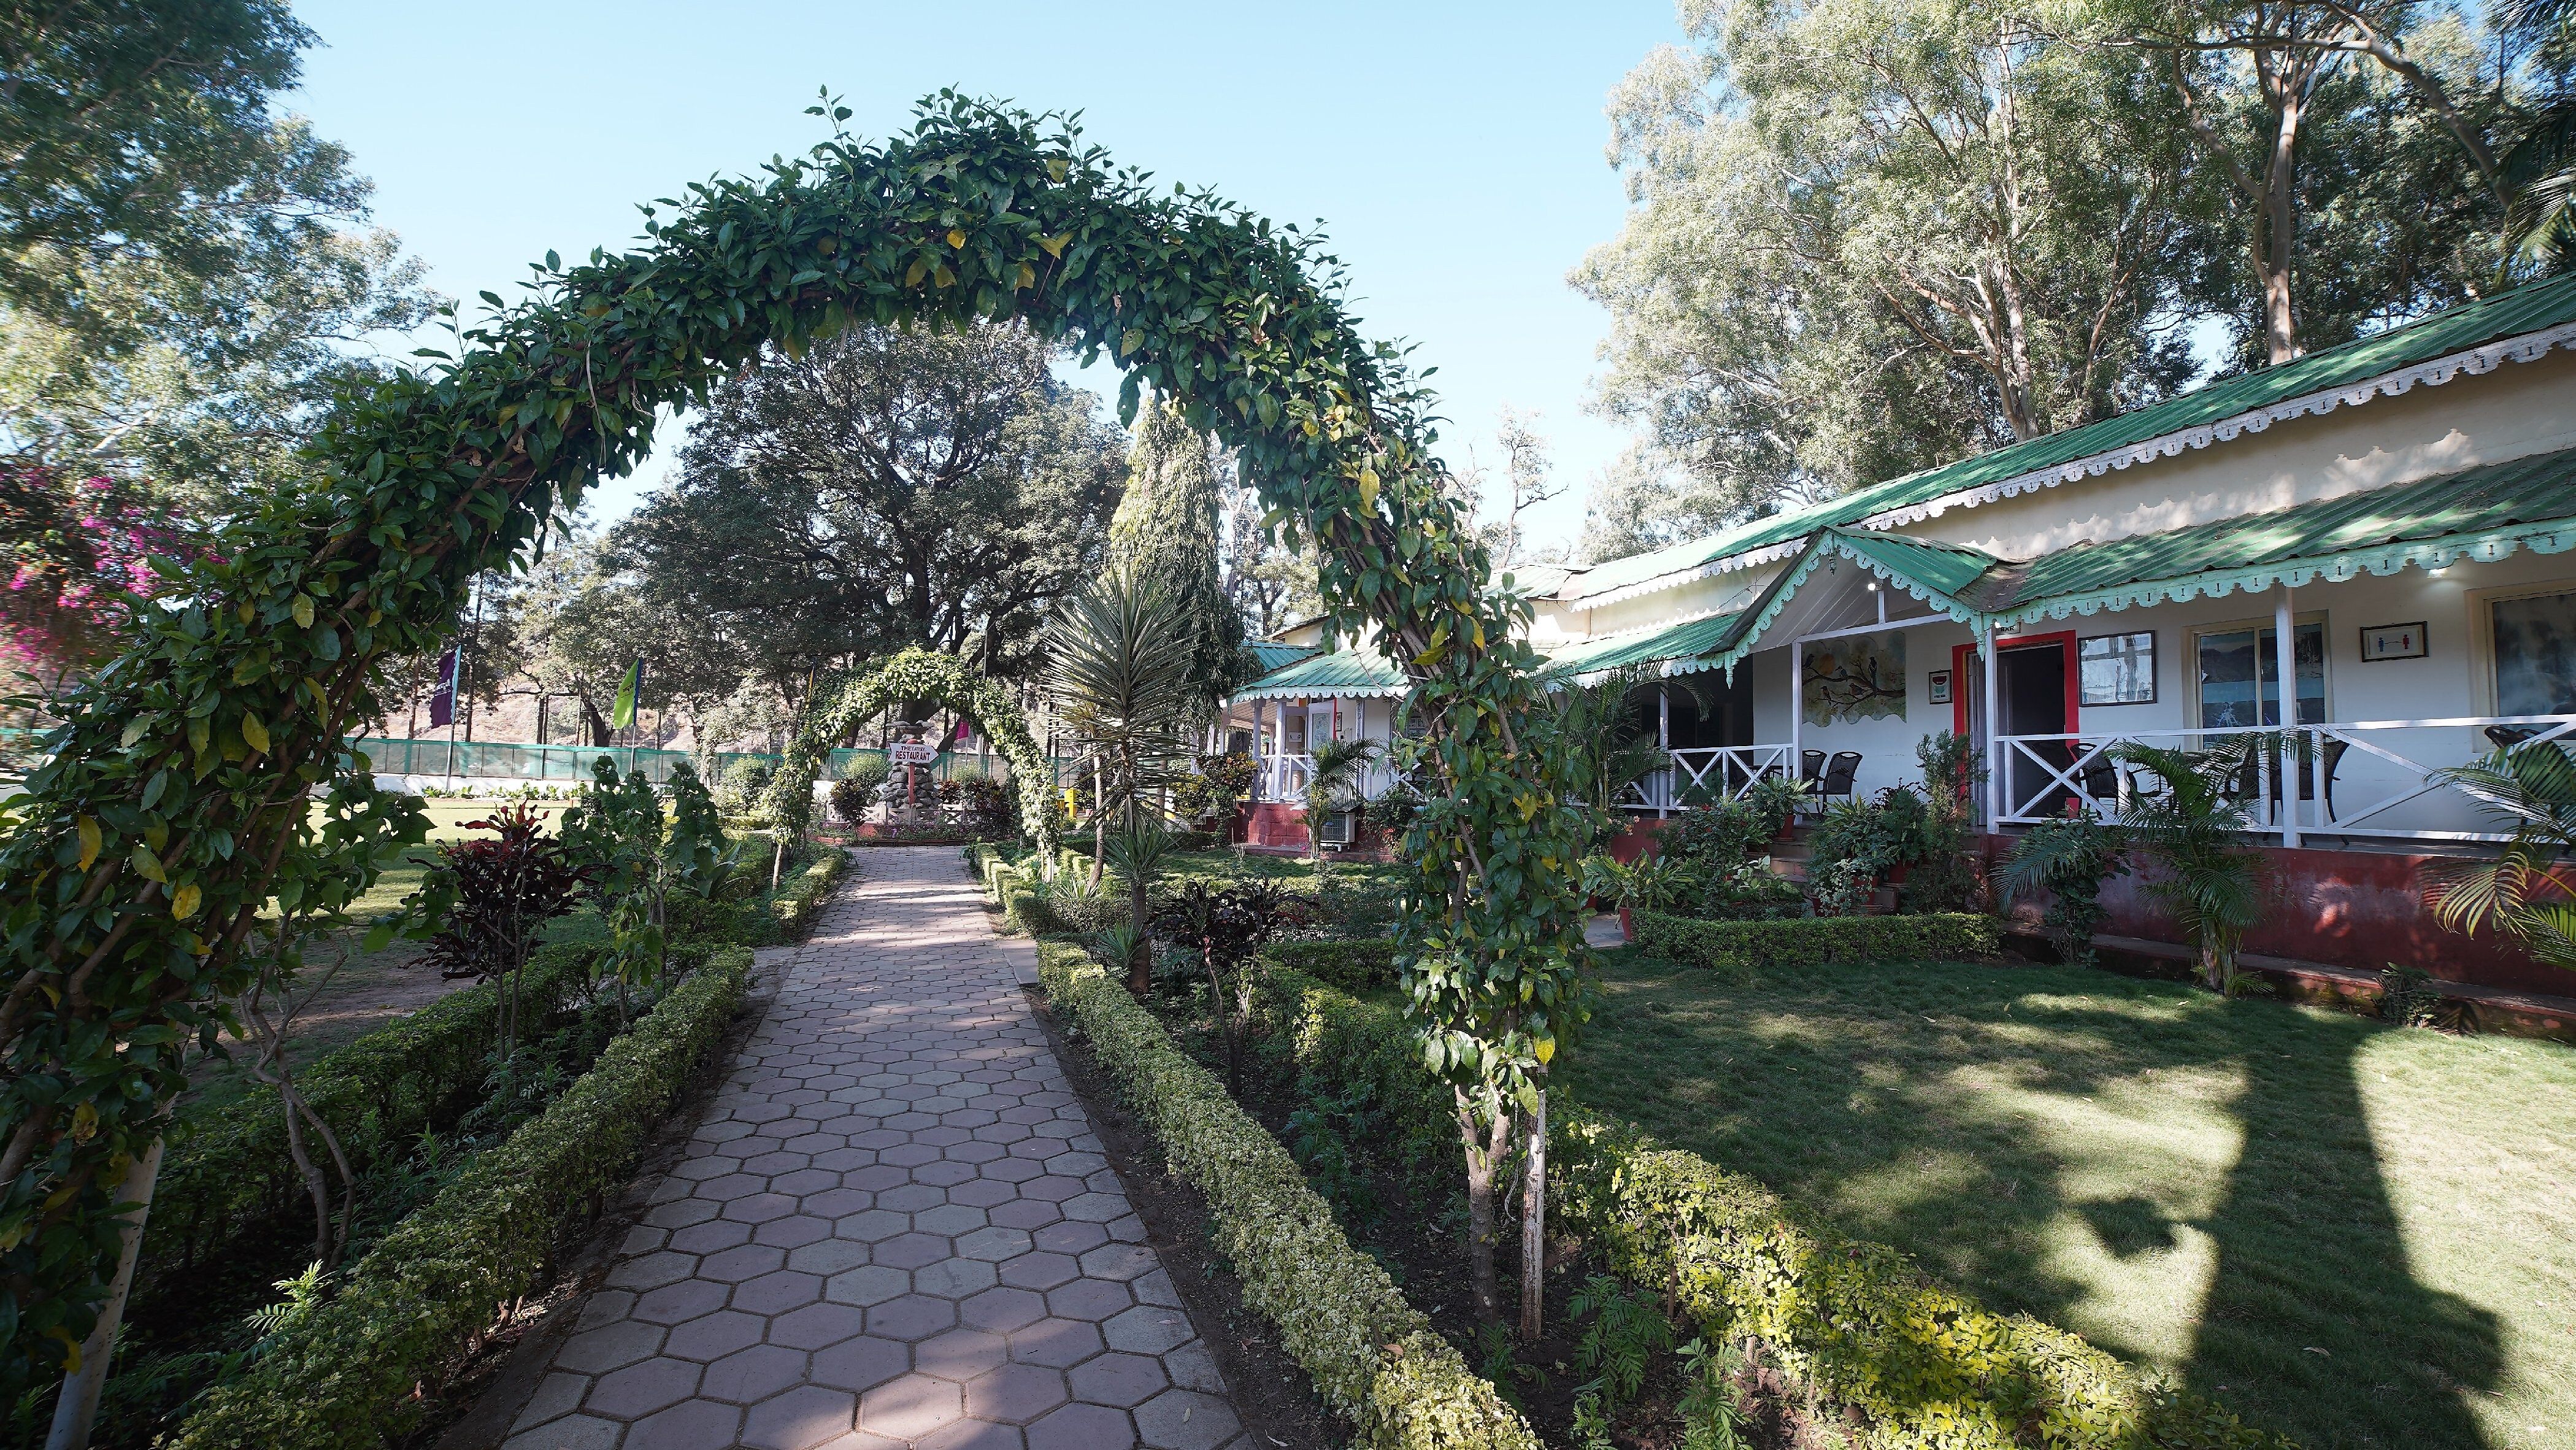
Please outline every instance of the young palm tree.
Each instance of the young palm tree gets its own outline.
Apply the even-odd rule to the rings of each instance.
[[[2506,241],[2511,251],[2546,271],[2558,271],[2576,257],[2576,87],[2562,81],[2550,87],[2525,120],[2498,165],[2507,194]],[[2494,15],[2496,27],[2502,34],[2561,64],[2576,47],[2576,0],[2504,0]]]
[[[2239,838],[2253,824],[2241,792],[2248,766],[2260,748],[2259,737],[2245,735],[2215,750],[2195,751],[2127,744],[2113,752],[2122,765],[2148,771],[2165,783],[2161,791],[2135,793],[2122,819],[2130,850],[2164,869],[2146,880],[2144,888],[2167,905],[2198,950],[2201,978],[2213,991],[2228,992],[2234,983],[2238,950],[2246,930],[2260,918],[2267,864]]]
[[[1646,666],[1625,666],[1586,684],[1566,673],[1550,698],[1556,709],[1555,728],[1578,745],[1579,798],[1597,812],[1603,835],[1614,834],[1625,822],[1619,799],[1631,785],[1670,765],[1670,756],[1658,740],[1652,718],[1629,708],[1633,695],[1660,682],[1660,677]],[[1696,696],[1694,687],[1676,681],[1671,687]]]
[[[1380,753],[1379,741],[1361,740],[1326,740],[1316,744],[1311,755],[1310,774],[1302,796],[1309,831],[1310,857],[1319,867],[1323,866],[1321,824],[1325,816],[1353,808],[1360,800],[1361,778],[1366,766]]]
[[[2471,764],[2435,772],[2432,781],[2459,787],[2512,825],[2512,834],[2498,858],[2453,860],[2427,868],[2426,897],[2438,920],[2448,929],[2467,933],[2486,923],[2520,942],[2537,961],[2576,971],[2576,891],[2562,875],[2563,865],[2576,851],[2576,763],[2556,741],[2508,749]]]
[[[1185,770],[1190,757],[1189,723],[1193,698],[1192,639],[1172,594],[1154,578],[1122,565],[1109,571],[1061,607],[1049,630],[1050,695],[1056,715],[1090,755],[1099,785],[1094,806],[1095,876],[1103,864],[1117,864],[1128,889],[1131,922],[1139,928],[1128,959],[1129,985],[1141,997],[1150,986],[1150,953],[1145,944],[1149,887],[1171,845],[1160,818],[1159,793]]]

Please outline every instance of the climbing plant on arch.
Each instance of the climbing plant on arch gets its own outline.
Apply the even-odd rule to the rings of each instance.
[[[928,702],[973,718],[1008,762],[1019,794],[1023,824],[1051,875],[1057,844],[1050,761],[1039,751],[1019,708],[1006,690],[954,656],[916,647],[819,682],[763,800],[767,814],[784,832],[801,833],[811,824],[814,786],[834,744],[852,729],[900,703]]]
[[[1417,764],[1439,780],[1406,840],[1408,977],[1432,1064],[1458,1082],[1464,1136],[1522,1100],[1573,1021],[1581,943],[1576,871],[1588,823],[1559,804],[1562,755],[1537,728],[1536,658],[1512,628],[1527,606],[1486,589],[1487,562],[1431,454],[1426,402],[1391,349],[1362,342],[1340,307],[1338,265],[1311,235],[1274,226],[1204,192],[1161,193],[1060,124],[943,92],[908,133],[877,144],[839,138],[760,177],[706,182],[652,214],[636,251],[538,268],[527,296],[462,334],[458,355],[344,392],[302,454],[310,483],[259,505],[163,593],[184,606],[136,611],[125,653],[64,699],[0,863],[0,1321],[7,1382],[68,1364],[93,1325],[118,1254],[123,1188],[182,1087],[186,1044],[211,1039],[245,977],[244,940],[272,896],[372,871],[355,831],[315,835],[306,795],[334,779],[356,800],[365,778],[344,740],[380,712],[378,664],[440,647],[475,576],[517,564],[598,477],[626,473],[648,451],[656,409],[700,400],[725,372],[859,321],[940,328],[1011,318],[1125,368],[1129,410],[1143,380],[1238,452],[1281,531],[1313,539],[1333,624],[1403,662],[1418,684],[1411,708],[1427,728]],[[419,813],[358,799],[348,812],[418,839]]]

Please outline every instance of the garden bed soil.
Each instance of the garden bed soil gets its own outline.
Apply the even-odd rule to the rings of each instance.
[[[1306,1372],[1281,1350],[1262,1316],[1243,1302],[1241,1283],[1213,1246],[1213,1227],[1202,1195],[1168,1170],[1150,1132],[1128,1114],[1086,1043],[1070,1040],[1041,990],[1028,989],[1032,1007],[1075,1094],[1082,1100],[1108,1161],[1145,1226],[1150,1244],[1184,1299],[1192,1319],[1218,1361],[1240,1421],[1280,1450],[1333,1450],[1347,1442],[1348,1430],[1323,1403]]]

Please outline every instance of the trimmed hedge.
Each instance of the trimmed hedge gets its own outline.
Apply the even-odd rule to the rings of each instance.
[[[1152,1130],[1173,1169],[1202,1193],[1211,1213],[1214,1241],[1242,1279],[1244,1300],[1276,1325],[1285,1351],[1307,1370],[1326,1403],[1358,1427],[1356,1444],[1394,1450],[1540,1450],[1534,1432],[1404,1298],[1381,1266],[1352,1247],[1324,1202],[1278,1142],[1234,1103],[1217,1079],[1179,1051],[1159,1022],[1086,954],[1066,944],[1041,945],[1041,978],[1052,1000],[1070,1013],[1120,1087],[1125,1101]]]
[[[1960,913],[1805,918],[1771,921],[1700,920],[1647,911],[1630,913],[1636,946],[1653,954],[1722,969],[1755,969],[1831,963],[1882,963],[1988,957],[1999,950],[1999,922],[1987,915]]]
[[[1391,938],[1280,941],[1265,948],[1260,956],[1275,971],[1285,970],[1348,990],[1393,985],[1397,979],[1395,944]]]
[[[337,1136],[356,1170],[364,1172],[387,1154],[408,1153],[418,1137],[483,1090],[496,1040],[497,987],[487,983],[459,990],[356,1039],[296,1072],[296,1087]],[[159,1177],[138,1280],[146,1286],[251,1228],[307,1203],[305,1186],[293,1165],[276,1089],[254,1085],[218,1109],[181,1115],[184,1135],[175,1138]],[[523,1021],[544,1024],[582,991],[599,948],[594,942],[545,946],[531,955],[519,985]]]
[[[539,1284],[567,1232],[588,1220],[631,1174],[651,1129],[674,1105],[706,1051],[719,1040],[743,997],[753,959],[750,949],[732,946],[680,983],[544,1112],[478,1158],[457,1180],[405,1219],[350,1271],[338,1296],[277,1333],[269,1349],[242,1379],[218,1389],[172,1440],[174,1450],[331,1450],[390,1444],[418,1430],[428,1402],[415,1391],[438,1384],[505,1305]]]
[[[2284,1450],[2290,1442],[2248,1426],[2211,1401],[2160,1385],[2074,1335],[2023,1315],[2002,1315],[1931,1282],[1897,1250],[1812,1227],[1766,1188],[1687,1152],[1665,1149],[1632,1126],[1601,1119],[1562,1099],[1552,1105],[1551,1168],[1556,1222],[1600,1250],[1619,1276],[1682,1307],[1707,1338],[1760,1336],[1776,1361],[1834,1404],[1864,1412],[1858,1445],[1888,1450]],[[1455,1177],[1456,1149],[1447,1092],[1423,1070],[1411,1028],[1399,1010],[1362,1001],[1314,979],[1279,971],[1257,989],[1256,1012],[1290,1044],[1297,1065],[1340,1087],[1365,1083],[1408,1175]]]
[[[795,875],[782,882],[771,900],[771,910],[785,939],[799,940],[810,934],[821,906],[848,859],[840,847],[823,847],[820,855]]]

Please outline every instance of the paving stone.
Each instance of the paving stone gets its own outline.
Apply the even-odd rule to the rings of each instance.
[[[1234,1450],[1243,1436],[1218,1374],[1023,999],[1014,962],[995,946],[974,886],[945,849],[867,852],[864,879],[835,895],[810,941],[781,949],[788,976],[669,1174],[635,1193],[647,1208],[524,1407],[503,1450],[994,1450]]]

